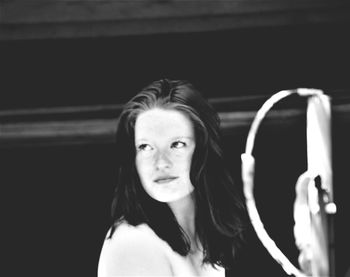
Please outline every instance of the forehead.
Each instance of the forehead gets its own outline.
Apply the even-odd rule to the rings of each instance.
[[[177,137],[194,137],[194,133],[192,123],[187,116],[183,113],[179,111],[175,110],[167,110],[158,108],[154,108],[143,112],[137,117],[135,124],[135,140],[144,139],[163,139]]]

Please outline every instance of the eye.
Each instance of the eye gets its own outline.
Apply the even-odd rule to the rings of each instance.
[[[171,144],[171,148],[175,148],[177,149],[182,148],[186,146],[186,143],[181,141],[176,141]]]
[[[139,144],[141,145],[137,146],[137,151],[149,151],[153,149],[149,144]]]

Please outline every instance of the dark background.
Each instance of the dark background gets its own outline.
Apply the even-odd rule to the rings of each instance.
[[[350,58],[348,36],[349,26],[344,24],[333,24],[327,23],[277,27],[261,27],[223,31],[177,34],[133,36],[122,36],[114,38],[60,39],[11,41],[2,41],[2,59],[4,71],[2,75],[2,95],[1,108],[12,108],[113,103],[123,103],[137,91],[154,80],[165,77],[191,80],[207,97],[237,96],[242,95],[271,94],[282,89],[301,87],[312,87],[324,89],[343,89],[349,87],[348,71]]]
[[[271,95],[282,89],[302,87],[312,87],[322,89],[334,97],[348,95],[350,86],[349,69],[350,60],[348,36],[349,28],[343,24],[319,24],[306,26],[280,27],[265,27],[216,32],[118,37],[114,38],[1,41],[1,63],[4,70],[1,77],[0,108],[5,109],[106,104],[122,104],[151,81],[165,77],[190,80],[208,98],[235,96]],[[110,205],[115,175],[113,164],[114,159],[113,144],[97,144],[38,147],[0,147],[1,185],[1,194],[4,199],[5,221],[2,228],[5,232],[6,265],[12,271],[11,276],[31,275],[40,276],[96,276],[99,254],[109,222]],[[276,128],[262,127],[256,142],[257,175],[256,192],[257,204],[266,228],[279,246],[295,265],[297,255],[292,232],[292,206],[294,199],[294,186],[298,176],[306,169],[305,128],[305,118],[301,118],[297,125],[285,126],[282,121]],[[338,206],[335,229],[336,237],[336,276],[343,277],[349,265],[347,256],[349,228],[347,224],[350,209],[345,191],[348,181],[346,160],[350,153],[348,127],[345,120],[333,116],[333,151],[335,199]],[[286,276],[283,270],[268,254],[256,237],[253,230],[247,228],[245,245],[238,256],[237,269],[233,276]],[[224,140],[225,154],[237,184],[241,189],[240,170],[240,155],[244,150],[248,128],[225,133]]]

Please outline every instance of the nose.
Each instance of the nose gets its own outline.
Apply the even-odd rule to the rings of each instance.
[[[156,156],[155,165],[157,170],[161,170],[169,168],[172,166],[172,163],[168,153],[165,151],[159,151]]]

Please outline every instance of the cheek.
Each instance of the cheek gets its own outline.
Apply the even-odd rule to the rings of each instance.
[[[183,155],[181,157],[177,157],[176,162],[182,170],[190,171],[191,166],[192,162],[193,152],[190,152]]]
[[[143,180],[146,176],[149,171],[149,162],[145,161],[145,159],[141,157],[136,157],[135,161],[136,169],[140,179]]]

